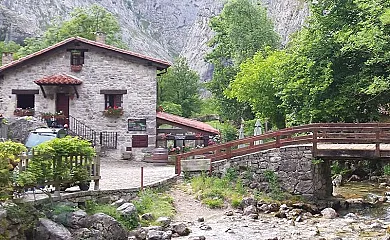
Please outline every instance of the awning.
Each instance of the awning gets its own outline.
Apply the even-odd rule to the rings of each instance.
[[[77,90],[75,86],[77,85],[81,85],[82,81],[79,79],[73,76],[65,74],[60,74],[56,75],[53,75],[45,77],[41,79],[33,81],[38,85],[39,85],[45,98],[46,98],[46,94],[43,87],[44,86],[66,85],[73,86],[74,89],[76,94],[77,98],[79,98],[79,95]]]

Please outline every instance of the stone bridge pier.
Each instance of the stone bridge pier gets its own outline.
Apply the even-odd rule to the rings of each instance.
[[[302,195],[305,198],[314,200],[315,199],[323,199],[332,196],[332,183],[330,165],[330,160],[323,160],[323,161],[314,159],[312,153],[312,146],[301,146],[288,146],[274,149],[266,150],[233,158],[229,161],[226,160],[216,161],[212,163],[213,173],[221,173],[230,167],[243,167],[248,168],[257,175],[261,176],[262,173],[267,170],[273,171],[277,175],[281,187],[292,194]]]

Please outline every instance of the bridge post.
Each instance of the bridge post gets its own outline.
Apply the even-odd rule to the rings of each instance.
[[[276,144],[275,142],[276,146],[274,147],[279,148],[281,147],[281,143],[280,140],[281,139],[280,134],[279,132],[276,132]]]
[[[380,158],[380,154],[381,156],[380,151],[380,129],[376,129],[375,132],[375,157]]]
[[[181,156],[179,155],[178,154],[176,158],[175,171],[178,176],[180,176],[181,172]]]
[[[312,152],[313,158],[316,158],[317,156],[317,146],[318,138],[317,140],[318,131],[317,129],[313,129],[313,137],[312,144],[313,142]]]

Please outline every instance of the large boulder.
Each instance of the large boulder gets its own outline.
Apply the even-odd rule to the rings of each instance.
[[[87,216],[88,216],[86,212],[82,210],[76,210],[78,211],[67,213],[61,213],[60,215],[56,216],[53,217],[54,221],[55,221],[65,226],[66,227],[74,229],[84,228],[86,225],[86,220]]]
[[[69,230],[62,225],[55,223],[55,222],[45,218],[40,218],[37,224],[37,226],[35,230],[35,235],[36,239],[43,240],[73,240],[73,238]]]
[[[91,230],[97,230],[101,233],[102,239],[107,240],[127,240],[127,233],[126,231],[121,224],[112,217],[103,213],[98,213],[88,217],[86,221],[86,227]]]
[[[137,216],[138,218],[137,210],[134,204],[126,202],[127,203],[124,203],[120,206],[117,209],[118,213],[119,212],[123,215],[128,217],[132,217]]]

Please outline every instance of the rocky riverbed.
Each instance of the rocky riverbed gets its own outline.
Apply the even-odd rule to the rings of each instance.
[[[339,215],[332,211],[315,214],[309,212],[319,211],[315,209],[302,210],[307,207],[296,205],[295,207],[284,205],[279,206],[270,204],[257,204],[257,208],[252,208],[252,213],[248,212],[249,201],[243,211],[239,210],[226,209],[218,210],[207,209],[191,196],[184,193],[179,190],[174,190],[173,195],[175,198],[175,206],[178,211],[177,220],[182,221],[188,219],[187,223],[192,232],[188,237],[180,237],[176,239],[203,239],[201,237],[205,237],[205,239],[222,240],[230,239],[234,240],[243,239],[271,239],[275,239],[279,240],[284,239],[335,239],[390,239],[386,234],[387,229],[390,225],[390,221],[368,217],[359,214],[357,210],[350,210],[350,212]],[[189,209],[187,214],[185,209]]]

